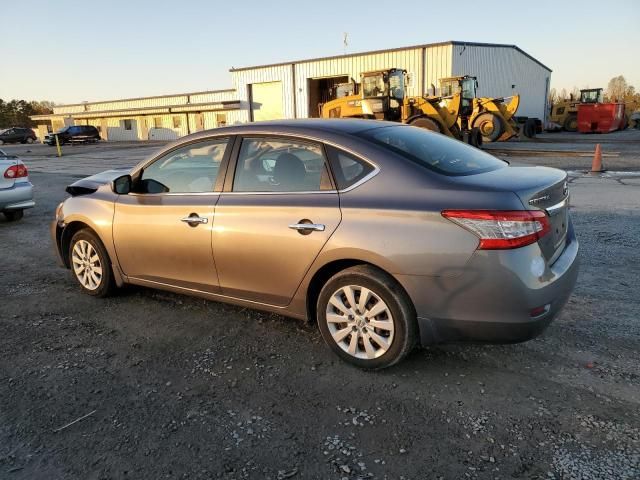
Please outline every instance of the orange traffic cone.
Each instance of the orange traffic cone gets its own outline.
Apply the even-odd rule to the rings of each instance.
[[[602,155],[601,148],[600,144],[597,144],[595,150],[593,159],[592,163],[591,172],[600,173],[598,172],[603,172],[604,170],[602,163]]]

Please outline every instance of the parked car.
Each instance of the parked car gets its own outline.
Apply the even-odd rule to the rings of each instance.
[[[46,136],[43,142],[51,146],[56,145],[55,137],[58,137],[60,145],[68,143],[91,143],[99,141],[101,138],[98,129],[94,126],[86,125],[84,126],[81,125],[77,126],[68,126],[56,132]]]
[[[0,210],[8,221],[16,221],[22,218],[24,209],[33,208],[35,204],[33,197],[33,187],[29,180],[27,167],[24,164],[17,156],[7,154],[0,149],[0,192]]]
[[[29,128],[15,127],[11,127],[0,131],[0,145],[7,143],[26,143],[30,144],[35,142],[37,138],[33,130]]]
[[[578,271],[578,244],[568,212],[569,196],[566,172],[544,167],[514,167],[478,149],[424,129],[388,122],[328,119],[264,122],[209,130],[182,138],[130,171],[112,170],[80,180],[66,188],[71,197],[58,206],[51,232],[60,258],[85,293],[103,298],[125,283],[170,290],[316,321],[326,343],[343,359],[364,368],[382,368],[398,362],[419,342],[426,344],[449,341],[520,342],[539,334],[562,309],[575,284]]]

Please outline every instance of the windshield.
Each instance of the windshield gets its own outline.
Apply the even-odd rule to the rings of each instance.
[[[465,143],[448,138],[442,134],[430,132],[417,127],[401,126],[392,126],[371,129],[364,131],[360,135],[387,149],[399,154],[412,161],[441,174],[452,176],[458,176],[482,173],[506,167],[507,163]]]
[[[581,92],[581,103],[598,103],[601,101],[600,98],[600,94],[601,90],[597,89],[599,90],[585,90]]]
[[[365,76],[362,78],[363,92],[363,98],[380,97],[388,96],[387,87],[384,81],[383,73],[377,73],[379,74]]]
[[[466,99],[472,99],[476,97],[476,80],[473,78],[467,78],[462,81],[462,97]]]
[[[389,85],[391,97],[397,100],[402,101],[404,98],[404,75],[403,71],[396,70],[389,74]]]

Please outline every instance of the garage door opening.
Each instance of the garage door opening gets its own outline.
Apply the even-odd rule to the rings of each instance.
[[[312,78],[308,79],[308,90],[309,94],[308,115],[311,118],[319,118],[322,104],[335,98],[335,87],[339,84],[349,82],[349,77],[345,75],[345,76],[328,77],[320,78]]]
[[[278,81],[276,82],[268,82],[251,84],[249,89],[251,110],[251,120],[256,121],[278,119],[283,119],[283,97],[282,82]]]

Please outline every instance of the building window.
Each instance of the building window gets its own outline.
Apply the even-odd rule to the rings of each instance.
[[[216,123],[218,127],[225,126],[226,124],[226,114],[216,114]]]
[[[173,128],[181,128],[182,124],[182,118],[179,116],[173,116]]]
[[[132,120],[130,119],[126,119],[122,121],[123,128],[128,131],[132,130]]]
[[[158,128],[156,129],[162,128],[162,118],[160,117],[155,117],[153,120],[154,128]]]

